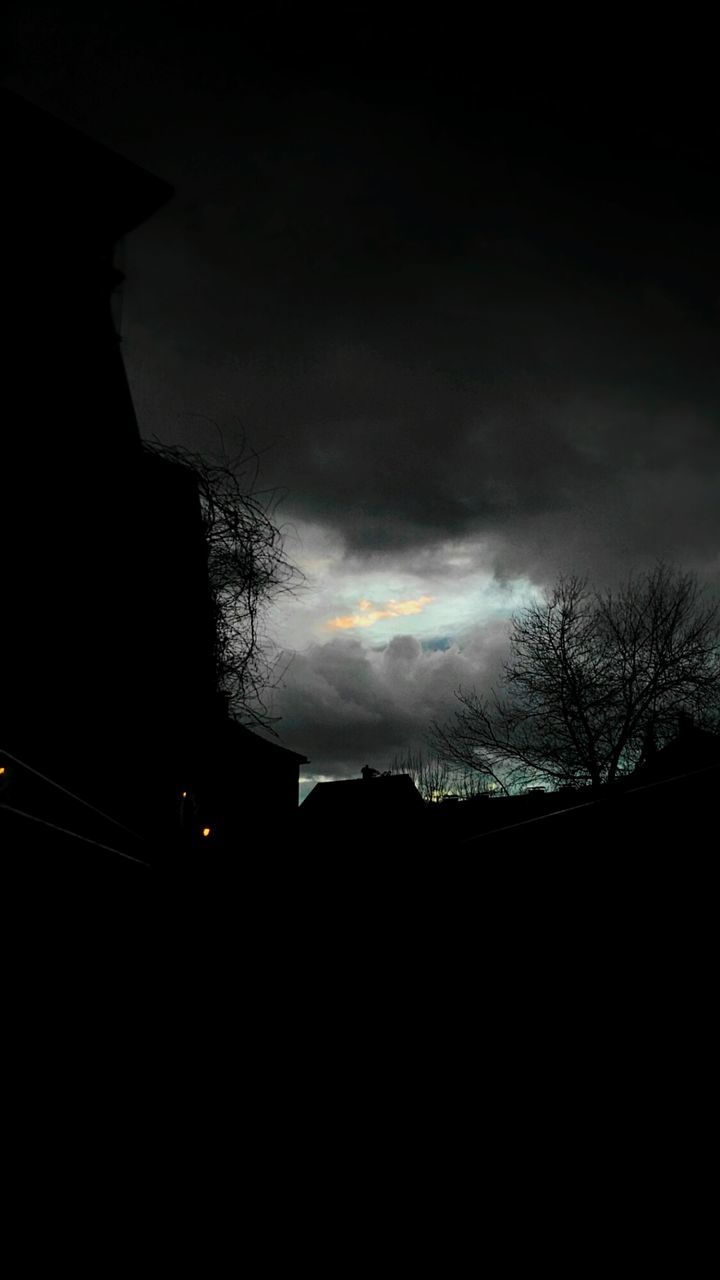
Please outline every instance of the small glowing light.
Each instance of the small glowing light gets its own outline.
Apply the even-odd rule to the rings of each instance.
[[[6,769],[5,766],[0,766],[0,776],[2,776],[6,773]]]
[[[203,837],[209,837],[211,833],[211,828],[209,827],[205,827],[202,829],[202,833]]]
[[[187,791],[183,790],[181,794],[182,796],[182,798],[187,798]]]

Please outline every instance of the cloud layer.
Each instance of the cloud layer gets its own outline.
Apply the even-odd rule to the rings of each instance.
[[[433,719],[445,719],[454,707],[454,689],[478,683],[484,686],[498,676],[508,625],[495,620],[443,648],[425,647],[415,636],[397,635],[383,648],[370,648],[357,639],[343,636],[312,646],[297,654],[274,700],[274,708],[282,717],[282,741],[310,757],[310,765],[303,771],[306,778],[356,776],[365,763],[382,770],[390,767],[395,757],[424,742]]]
[[[609,157],[606,139],[590,138],[583,164],[578,164],[575,135],[532,138],[540,150],[525,155],[509,123],[489,117],[482,128],[447,131],[401,109],[375,111],[322,95],[297,102],[299,116],[275,117],[249,143],[248,186],[206,190],[138,233],[132,248],[137,292],[128,289],[126,352],[144,429],[212,448],[217,436],[204,417],[217,420],[232,438],[237,414],[255,443],[275,446],[263,457],[265,480],[287,487],[287,517],[326,525],[345,554],[405,564],[437,544],[482,539],[493,548],[498,575],[553,576],[561,564],[605,575],[663,554],[706,568],[716,560],[715,490],[720,474],[718,306],[720,259],[716,188],[646,147],[639,155],[645,181],[629,181],[626,145]],[[269,155],[266,141],[273,130],[284,145]]]

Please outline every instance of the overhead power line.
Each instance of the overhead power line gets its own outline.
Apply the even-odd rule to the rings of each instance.
[[[32,774],[105,820],[142,842],[144,837],[118,820],[104,812],[88,801],[72,792],[67,788],[16,757],[5,749],[0,749],[0,756],[5,756],[14,763]]]
[[[118,856],[149,869],[151,864],[130,854],[102,843],[91,838],[62,827],[56,824],[0,802],[0,809],[50,829],[56,832]]]

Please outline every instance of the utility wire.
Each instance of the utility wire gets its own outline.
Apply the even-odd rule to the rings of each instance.
[[[519,820],[508,825],[481,832],[462,841],[462,845],[469,845],[490,836],[500,835],[519,828],[532,826],[557,817],[595,807],[622,800],[625,796],[634,795],[660,788],[670,784],[701,776],[717,770],[718,766],[714,764],[665,778],[656,779],[650,782],[632,787],[624,788],[614,793],[607,793],[601,797],[593,799],[525,819]]]
[[[150,869],[151,864],[123,851],[110,847],[88,837],[84,836],[43,819],[15,808],[4,803],[0,803],[0,809],[48,828],[52,830],[126,859],[136,864]]]
[[[4,749],[0,749],[0,755],[4,755],[10,760],[50,785],[99,816],[142,842],[144,837],[82,798],[73,793],[68,789],[22,761]]]

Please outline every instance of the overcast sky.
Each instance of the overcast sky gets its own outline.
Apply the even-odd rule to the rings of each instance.
[[[511,611],[563,571],[583,571],[601,584],[666,556],[716,582],[718,569],[720,204],[715,111],[700,82],[689,94],[660,69],[642,80],[607,58],[598,68],[575,56],[572,78],[489,37],[480,46],[461,28],[381,27],[365,7],[349,6],[333,31],[304,21],[288,32],[280,8],[266,7],[263,27],[229,19],[202,28],[175,7],[144,5],[143,20],[96,5],[84,12],[30,4],[16,10],[2,68],[3,82],[172,182],[176,197],[124,245],[123,347],[142,434],[209,452],[245,437],[263,455],[262,482],[287,492],[279,512],[288,526],[288,551],[307,576],[304,592],[269,619],[278,642],[295,655],[273,700],[282,740],[312,758],[307,777],[352,776],[367,762],[381,769],[453,708],[453,689],[495,678]]]

